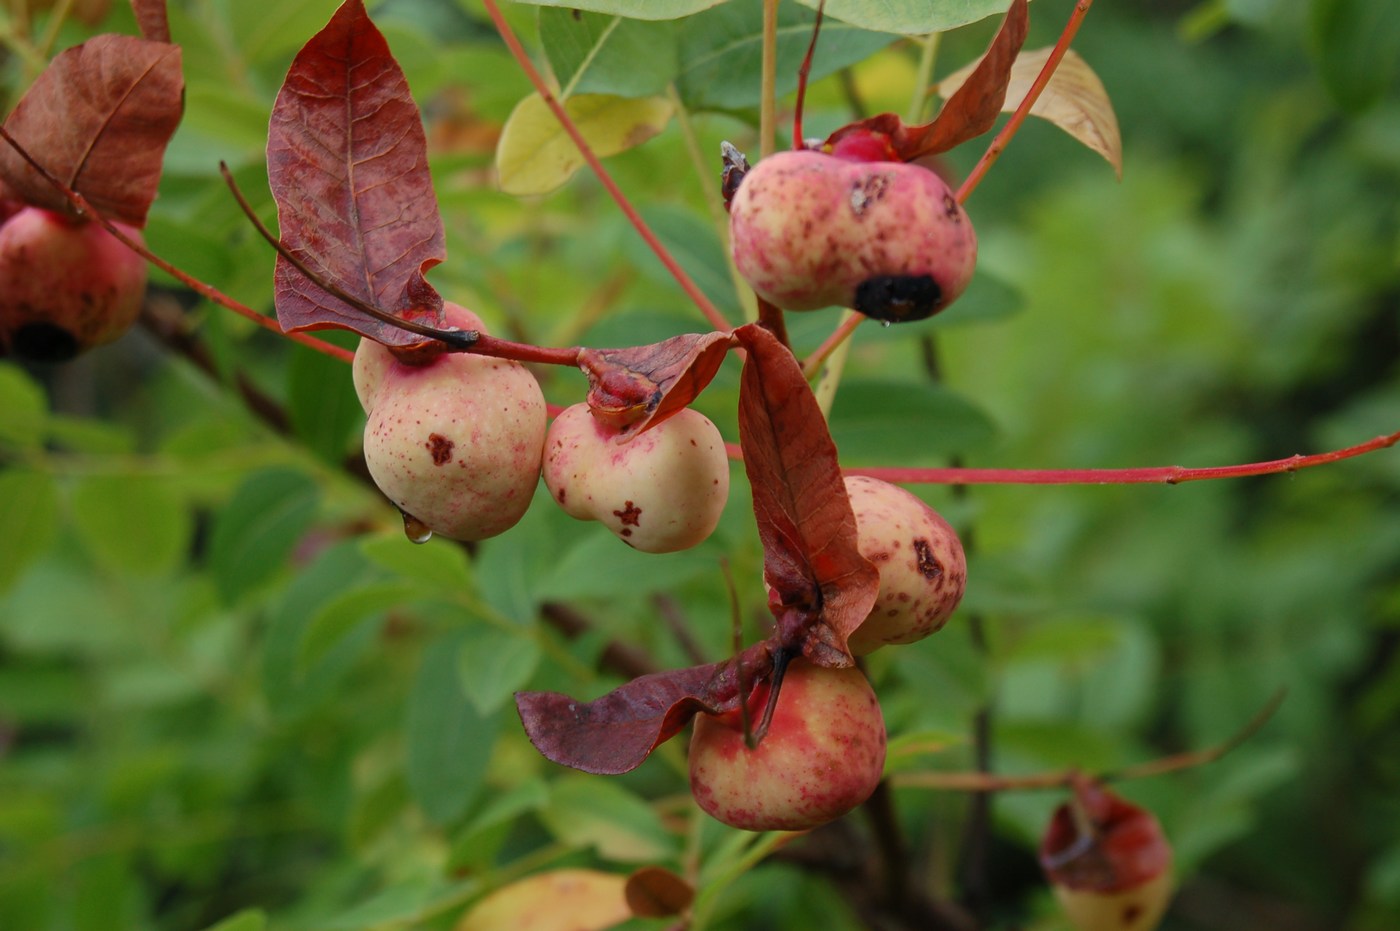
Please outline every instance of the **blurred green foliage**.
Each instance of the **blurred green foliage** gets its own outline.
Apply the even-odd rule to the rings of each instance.
[[[60,369],[0,362],[0,929],[297,929],[450,927],[465,906],[504,880],[559,865],[697,867],[714,928],[861,927],[841,888],[791,855],[753,866],[748,839],[702,818],[686,800],[682,748],[672,743],[624,778],[581,777],[544,762],[525,741],[508,695],[522,686],[591,697],[622,681],[610,652],[620,642],[671,668],[730,650],[729,564],[751,638],[761,633],[761,561],[741,468],[720,531],[689,553],[644,557],[539,500],[517,529],[477,547],[407,543],[392,509],[357,475],[359,412],[347,370],[175,290],[165,290],[208,350],[202,367],[141,331]],[[1400,113],[1394,5],[1387,0],[1205,0],[1198,4],[1100,4],[1075,43],[1111,93],[1126,141],[1124,181],[1054,128],[1029,124],[968,204],[982,243],[979,282],[960,308],[925,326],[859,329],[831,421],[846,464],[1066,467],[1242,463],[1349,445],[1400,426]],[[1289,696],[1274,721],[1219,763],[1121,787],[1160,816],[1176,850],[1182,887],[1165,928],[1392,929],[1400,916],[1400,457],[1386,452],[1292,475],[1176,486],[919,488],[964,532],[972,563],[965,607],[940,635],[869,657],[892,737],[938,748],[899,760],[900,771],[963,771],[975,766],[974,720],[989,707],[991,760],[998,773],[1111,768],[1224,741],[1284,686]],[[451,257],[433,281],[501,333],[546,344],[639,344],[705,325],[587,175],[550,197],[514,202],[491,188],[494,134],[529,87],[474,0],[391,0],[372,6],[425,112]],[[273,260],[217,179],[224,159],[267,220],[274,218],[262,163],[268,113],[292,53],[330,17],[333,1],[173,3],[172,32],[185,51],[189,100],[147,236],[155,251],[234,297],[270,311]],[[755,153],[756,70],[742,62],[686,91],[684,52],[642,59],[677,72],[703,162],[697,171],[681,125],[609,162],[620,183],[721,308],[740,307],[704,195],[715,183],[721,138]],[[908,787],[891,799],[928,891],[976,899],[997,927],[1061,928],[1031,856],[1057,792],[1006,793],[992,801],[991,848],[971,877],[960,868],[969,797]],[[813,85],[807,124],[823,135],[863,107],[905,110],[919,50],[891,35],[845,58],[855,66]],[[734,440],[738,366],[732,359],[697,404]],[[962,66],[986,45],[986,21],[945,37],[936,73]],[[532,43],[571,14],[510,3],[507,14]],[[1071,3],[1038,0],[1028,47],[1053,43]],[[835,321],[820,312],[789,318],[799,349],[815,347]],[[647,74],[599,70],[588,78],[611,92],[656,91]],[[552,402],[579,401],[583,381],[571,372],[539,373]],[[31,77],[6,18],[8,100]],[[853,817],[836,830],[853,850],[870,846],[867,823]],[[99,31],[135,31],[128,7],[117,3]],[[702,16],[743,32],[739,1]],[[949,157],[964,172],[982,149],[976,141]],[[245,402],[253,394],[286,414],[272,422]],[[722,37],[690,23],[694,47]],[[88,34],[66,23],[60,46]],[[556,48],[554,67],[580,67]]]

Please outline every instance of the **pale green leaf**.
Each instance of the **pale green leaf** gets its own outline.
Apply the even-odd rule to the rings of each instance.
[[[297,672],[302,675],[315,666],[336,646],[348,636],[357,631],[365,620],[412,601],[420,594],[417,585],[400,581],[393,581],[357,585],[342,592],[323,605],[311,619],[303,633],[298,655]]]
[[[502,191],[517,195],[543,194],[560,187],[585,163],[578,149],[540,96],[533,93],[519,103],[507,121],[498,144],[495,162]],[[630,99],[607,95],[586,94],[573,97],[564,102],[566,110],[597,155],[604,157],[624,151],[645,141],[660,132],[670,120],[674,109],[671,101],[663,97]]]
[[[541,649],[529,630],[510,631],[479,624],[467,630],[459,655],[459,673],[463,689],[480,715],[489,715],[502,708],[515,692],[526,684],[539,665]]]
[[[826,0],[825,16],[870,30],[915,35],[941,32],[997,15],[1004,15],[1010,4],[1007,0],[897,0]],[[805,5],[816,9],[819,0],[798,0]]]
[[[5,530],[0,535],[0,592],[7,590],[20,576],[31,562],[46,551],[54,535],[58,512],[57,494],[52,477],[44,473],[19,470],[0,471],[0,526]]]
[[[483,785],[487,765],[500,723],[500,715],[481,716],[463,692],[457,670],[462,637],[453,635],[427,645],[408,703],[406,724],[407,754],[407,780],[413,796],[430,820],[443,825],[464,814]]]
[[[36,447],[42,439],[48,404],[42,388],[22,370],[12,365],[0,363],[0,444],[13,444],[22,448]]]
[[[646,20],[667,20],[679,18],[718,5],[726,0],[518,0],[522,2],[543,7],[560,7]]]
[[[266,914],[258,909],[245,909],[207,928],[206,931],[262,931],[266,926]]]
[[[679,66],[676,24],[672,22],[649,22],[571,10],[543,9],[540,13],[540,38],[555,77],[561,86],[561,97],[569,97],[578,94],[610,94],[626,97],[641,97],[663,93],[676,74]]]
[[[421,585],[423,596],[435,593],[453,594],[472,587],[472,577],[466,553],[459,543],[436,537],[424,545],[410,542],[402,532],[392,533],[364,538],[360,544],[362,553],[369,561],[382,568]]]
[[[170,571],[182,560],[191,531],[191,517],[182,497],[166,477],[126,474],[88,476],[78,482],[71,492],[70,511],[80,536],[99,561],[120,571],[151,574]]]
[[[675,838],[667,832],[655,810],[639,797],[617,782],[582,776],[565,776],[553,785],[549,803],[541,812],[541,818],[550,831],[563,842],[576,847],[594,847],[603,859],[623,862],[644,862],[667,858],[675,852]]]

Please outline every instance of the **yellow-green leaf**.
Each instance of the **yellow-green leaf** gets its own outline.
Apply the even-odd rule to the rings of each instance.
[[[539,94],[531,94],[518,104],[507,121],[498,144],[496,162],[499,183],[503,191],[517,195],[544,194],[562,185],[585,163],[576,146]],[[673,105],[665,96],[630,99],[606,95],[586,95],[571,96],[563,105],[589,144],[599,156],[613,155],[640,144],[660,132],[672,117]]]
[[[1074,50],[1068,50],[1029,114],[1048,120],[1106,159],[1121,179],[1122,173],[1122,147],[1118,123],[1106,90],[1092,68]],[[1013,67],[1003,107],[1003,112],[1011,112],[1018,107],[1050,56],[1052,48],[1021,51]],[[975,66],[976,62],[947,76],[938,86],[938,93],[946,99],[966,80]]]
[[[509,928],[513,931],[598,931],[616,926],[632,916],[624,895],[625,877],[600,871],[580,869],[561,869],[535,875],[503,887],[483,899],[464,915],[456,926],[456,931],[496,931]]]

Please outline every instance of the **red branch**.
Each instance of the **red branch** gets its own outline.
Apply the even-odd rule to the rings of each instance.
[[[1053,75],[1094,0],[1079,0],[1059,39],[1042,69],[1023,100],[959,188],[957,198],[960,203],[964,202],[979,183],[989,168],[1000,156],[1023,122],[1043,90]]]
[[[700,289],[659,240],[609,174],[562,104],[553,93],[531,60],[501,12],[495,0],[484,0],[484,4],[499,34],[524,72],[609,194],[642,238],[685,292],[716,329],[727,331],[733,326]]]

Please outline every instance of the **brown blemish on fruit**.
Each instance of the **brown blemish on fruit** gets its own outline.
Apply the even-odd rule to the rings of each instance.
[[[913,541],[916,558],[916,566],[920,574],[930,580],[936,579],[943,574],[943,569],[934,555],[932,546],[927,539],[918,538]]]
[[[640,521],[641,509],[635,506],[633,502],[629,500],[625,502],[624,509],[613,511],[614,516],[618,517],[624,527],[635,526],[639,526]],[[622,532],[624,536],[630,536],[632,532],[624,529]]]
[[[1133,903],[1125,906],[1122,911],[1121,916],[1121,924],[1125,927],[1130,927],[1136,922],[1142,913],[1142,909],[1140,905]]]
[[[959,206],[955,198],[951,192],[946,192],[943,197],[943,204],[946,216],[956,221],[960,219],[959,214],[960,213]]]
[[[451,461],[455,444],[452,440],[437,433],[431,433],[428,438],[428,442],[424,445],[429,451],[435,465],[442,466]]]
[[[868,207],[882,199],[889,184],[889,176],[882,174],[872,174],[853,187],[850,196],[850,205],[853,212],[857,217],[862,216]]]

